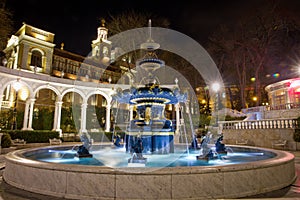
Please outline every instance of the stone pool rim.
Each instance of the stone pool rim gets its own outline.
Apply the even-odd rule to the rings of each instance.
[[[142,168],[126,168],[126,171],[116,168],[112,168],[104,166],[95,166],[68,164],[52,163],[27,159],[22,155],[26,152],[59,147],[67,147],[71,145],[60,145],[18,150],[8,153],[5,157],[6,165],[3,176],[5,182],[15,187],[29,191],[52,196],[76,199],[92,199],[96,198],[119,199],[127,198],[134,199],[154,199],[158,198],[171,199],[216,198],[235,198],[248,196],[272,191],[283,188],[290,185],[296,180],[296,176],[294,162],[294,154],[285,151],[256,147],[247,146],[229,145],[228,146],[259,150],[276,153],[275,157],[264,160],[235,164],[216,166],[195,166],[173,167],[160,167],[155,170],[150,171]],[[212,191],[207,188],[197,195],[195,191],[200,189],[199,185],[205,183],[205,180],[211,180],[211,183],[218,185],[220,189],[213,187],[216,191]],[[151,190],[139,188],[136,194],[125,194],[124,191],[130,186],[135,187],[146,184]],[[93,182],[97,187],[93,186],[80,188],[75,184],[76,180],[88,183]],[[245,180],[250,184],[248,189],[242,186]],[[182,186],[188,186],[184,192],[178,192]],[[56,179],[49,178],[45,174],[52,174]],[[34,176],[39,180],[27,180]],[[268,179],[272,178],[277,181],[263,180]],[[108,186],[102,185],[107,182]],[[97,194],[96,190],[102,191]],[[17,169],[18,173],[13,174]],[[257,186],[250,186],[255,183]],[[95,175],[95,179],[90,177]],[[32,181],[38,181],[34,184]],[[233,187],[236,185],[241,187]],[[281,169],[280,173],[277,172]]]

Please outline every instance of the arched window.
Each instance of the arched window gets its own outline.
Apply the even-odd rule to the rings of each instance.
[[[31,64],[31,66],[42,67],[42,56],[41,52],[40,52],[36,50],[34,50],[33,52],[32,50],[31,62],[30,66]]]
[[[108,55],[108,49],[105,45],[103,48],[103,57],[107,57]]]

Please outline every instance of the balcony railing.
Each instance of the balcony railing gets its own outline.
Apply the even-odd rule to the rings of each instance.
[[[11,108],[12,107],[14,102],[10,101],[2,101],[1,103],[1,107],[4,108]]]
[[[266,109],[269,110],[284,110],[295,109],[299,109],[300,107],[300,103],[287,103],[285,104],[276,105],[270,106],[266,106]]]
[[[298,127],[297,120],[295,119],[266,119],[264,120],[259,120],[239,121],[227,121],[219,122],[219,125],[222,126],[223,129],[293,129],[297,127]]]

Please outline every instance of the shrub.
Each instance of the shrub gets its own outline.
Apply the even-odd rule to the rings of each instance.
[[[300,129],[298,128],[296,128],[294,133],[293,138],[295,142],[300,142]]]
[[[2,138],[1,139],[1,147],[4,148],[9,148],[10,147],[12,143],[11,138],[9,134],[3,134]]]
[[[239,120],[243,120],[247,117],[245,116],[237,117],[233,117],[229,115],[226,115],[225,117],[225,121],[230,121]]]

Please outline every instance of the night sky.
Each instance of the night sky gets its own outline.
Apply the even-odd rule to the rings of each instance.
[[[255,6],[259,6],[265,3],[265,0],[206,0],[190,1],[150,0],[97,0],[81,1],[54,0],[46,2],[38,0],[7,0],[6,7],[13,12],[13,16],[15,32],[21,27],[23,22],[36,27],[55,34],[55,43],[59,48],[61,42],[65,42],[65,50],[67,50],[85,56],[91,51],[91,41],[96,39],[97,29],[100,25],[100,18],[108,18],[109,15],[117,15],[125,11],[131,10],[150,13],[169,19],[171,29],[181,32],[193,38],[205,47],[208,40],[208,36],[214,32],[220,24],[235,24],[241,16],[253,14]],[[293,12],[299,12],[300,6],[300,0],[285,0],[280,4]]]

